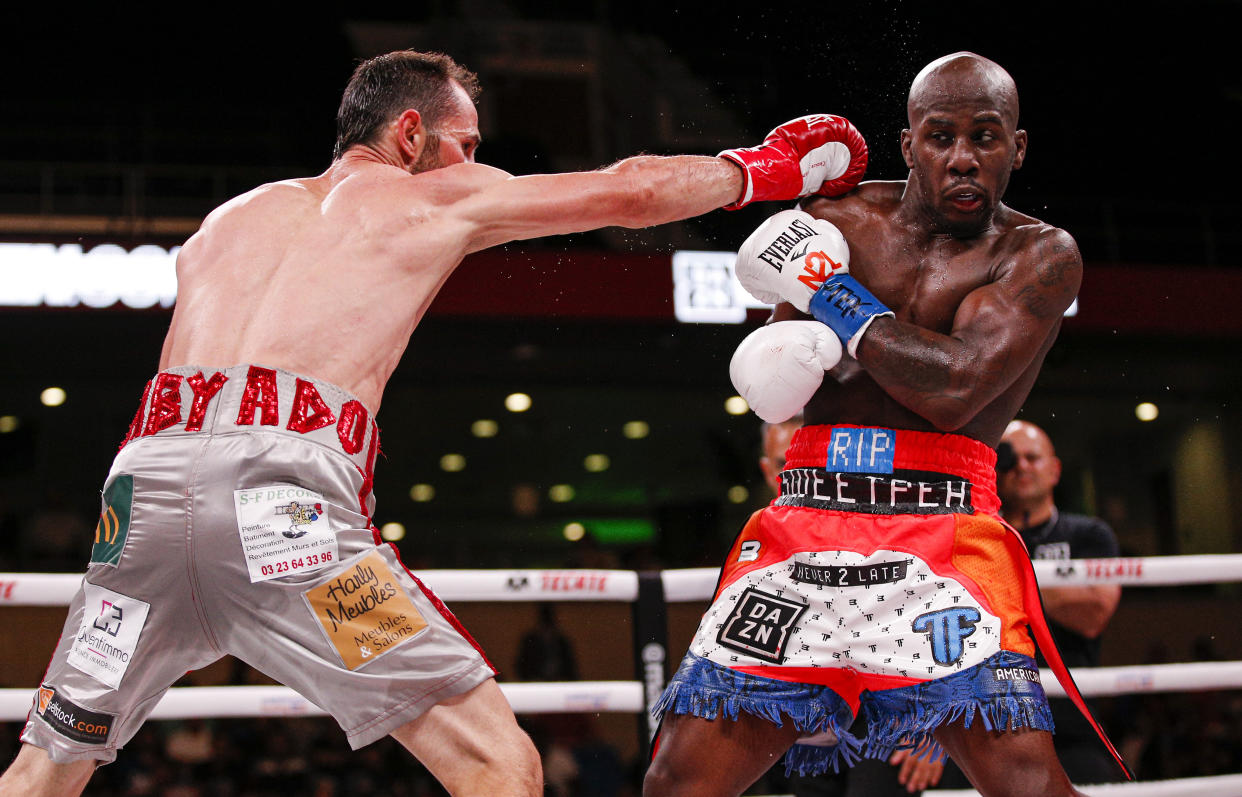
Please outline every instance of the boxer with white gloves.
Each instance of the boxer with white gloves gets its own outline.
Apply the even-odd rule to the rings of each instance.
[[[849,274],[849,248],[841,232],[829,221],[814,217],[802,210],[790,209],[775,214],[757,228],[740,248],[734,272],[745,289],[758,300],[774,304],[786,301],[830,327],[853,356],[864,333],[876,318],[895,315]]]
[[[981,794],[1034,797],[1078,795],[1056,758],[1051,738],[1053,723],[1034,658],[1033,635],[1053,672],[1120,765],[1120,758],[1084,704],[1051,640],[1028,557],[1017,534],[1001,520],[995,482],[996,443],[1023,404],[1081,281],[1082,261],[1072,236],[1002,203],[1011,172],[1024,162],[1028,135],[1018,127],[1018,95],[1013,80],[999,65],[972,53],[955,53],[930,63],[911,84],[901,148],[908,179],[866,182],[840,196],[813,198],[768,220],[742,247],[737,264],[738,279],[761,300],[777,302],[772,322],[740,346],[731,369],[735,381],[764,417],[777,418],[802,403],[804,422],[788,446],[777,499],[751,516],[724,560],[714,595],[686,654],[653,713],[662,718],[658,749],[645,778],[644,797],[741,794],[783,754],[787,771],[809,776],[855,763],[859,756],[897,763],[906,752],[943,746]],[[804,325],[824,322],[856,360],[824,380],[821,332]],[[911,792],[931,782],[906,770],[904,760],[899,782]]]
[[[733,384],[755,413],[767,423],[782,423],[798,414],[822,384],[825,372],[833,368],[842,358],[842,346],[831,330],[818,321],[792,320],[772,323],[756,330],[746,337],[736,350],[730,364],[730,376]]]

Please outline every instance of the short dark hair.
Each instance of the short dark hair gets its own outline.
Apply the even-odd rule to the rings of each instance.
[[[477,76],[444,54],[403,50],[377,56],[359,64],[345,89],[337,115],[337,133],[333,157],[338,160],[351,146],[370,143],[389,122],[407,109],[414,108],[422,115],[425,127],[430,129],[450,107],[454,82],[464,89],[472,101],[476,100],[480,91]]]

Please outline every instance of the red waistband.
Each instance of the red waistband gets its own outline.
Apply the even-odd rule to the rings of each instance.
[[[995,486],[996,451],[982,442],[960,435],[842,424],[838,425],[808,425],[797,430],[786,453],[786,468],[819,468],[834,472],[859,472],[876,473],[900,471],[916,471],[946,474],[965,479],[971,483],[975,509],[993,515],[1000,509]]]

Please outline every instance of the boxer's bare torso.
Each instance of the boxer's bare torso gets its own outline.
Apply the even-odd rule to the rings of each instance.
[[[994,445],[1027,396],[1059,328],[1062,298],[1077,288],[1076,251],[1068,234],[1000,204],[987,231],[966,238],[933,233],[903,212],[904,181],[865,183],[845,198],[808,201],[804,209],[839,226],[851,247],[850,271],[904,322],[966,344],[961,351],[944,350],[944,358],[969,356],[974,359],[953,371],[935,357],[920,356],[918,364],[906,364],[899,386],[889,382],[887,391],[868,370],[851,363],[835,374],[841,381],[828,378],[805,409],[806,423],[841,423],[936,431],[936,425],[908,405],[927,406],[938,401],[963,406],[970,419],[953,431]],[[778,318],[794,317],[797,313],[790,305],[781,305]],[[883,332],[879,322],[867,336]],[[860,348],[860,357],[876,354]]]

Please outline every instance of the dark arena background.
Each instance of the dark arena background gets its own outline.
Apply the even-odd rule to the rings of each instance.
[[[1030,155],[1011,181],[1006,203],[1073,233],[1086,263],[1083,287],[1021,415],[1047,429],[1064,464],[1057,505],[1108,520],[1131,570],[1167,568],[1171,581],[1129,581],[1101,646],[1104,667],[1219,664],[1220,680],[1166,690],[1144,669],[1098,700],[1103,722],[1143,782],[1218,777],[1242,773],[1242,638],[1237,634],[1242,528],[1242,206],[1237,196],[1242,89],[1236,42],[1242,10],[1236,2],[726,4],[437,0],[401,12],[197,7],[190,16],[8,10],[0,124],[0,564],[0,691],[36,688],[63,622],[65,606],[18,599],[27,573],[81,574],[94,538],[102,480],[156,363],[171,309],[139,275],[191,235],[210,208],[265,181],[321,173],[330,161],[339,93],[358,59],[401,47],[445,51],[481,76],[479,160],[518,174],[595,168],[635,153],[706,153],[757,143],[774,124],[814,111],[847,115],[869,140],[869,179],[904,179],[898,144],[910,79],[933,57],[969,49],[1003,64],[1017,80]],[[434,588],[436,570],[501,571],[512,600],[444,596],[500,669],[502,684],[640,681],[639,646],[668,632],[664,679],[684,650],[711,591],[666,605],[639,582],[638,597],[581,602],[620,572],[717,567],[745,518],[769,500],[759,469],[759,420],[733,399],[727,368],[734,346],[767,316],[757,305],[722,320],[683,320],[688,312],[731,305],[718,283],[684,284],[676,252],[732,252],[776,204],[638,231],[616,229],[509,245],[468,257],[437,298],[394,374],[379,419],[385,448],[376,472],[377,525]],[[207,700],[196,715],[152,722],[87,787],[90,795],[423,795],[443,792],[391,739],[352,754],[335,722],[319,716],[214,716]],[[550,795],[628,795],[639,792],[647,727],[640,713],[588,702],[583,707],[518,713],[542,751]],[[271,684],[261,674],[230,658],[186,676],[178,688]],[[24,708],[0,717],[0,757],[15,756]],[[1242,794],[1237,779],[1204,792],[1186,784],[1138,794]],[[79,258],[54,281],[41,281],[54,253]],[[789,793],[780,768],[747,793]],[[1202,563],[1215,575],[1181,583],[1178,575]]]

